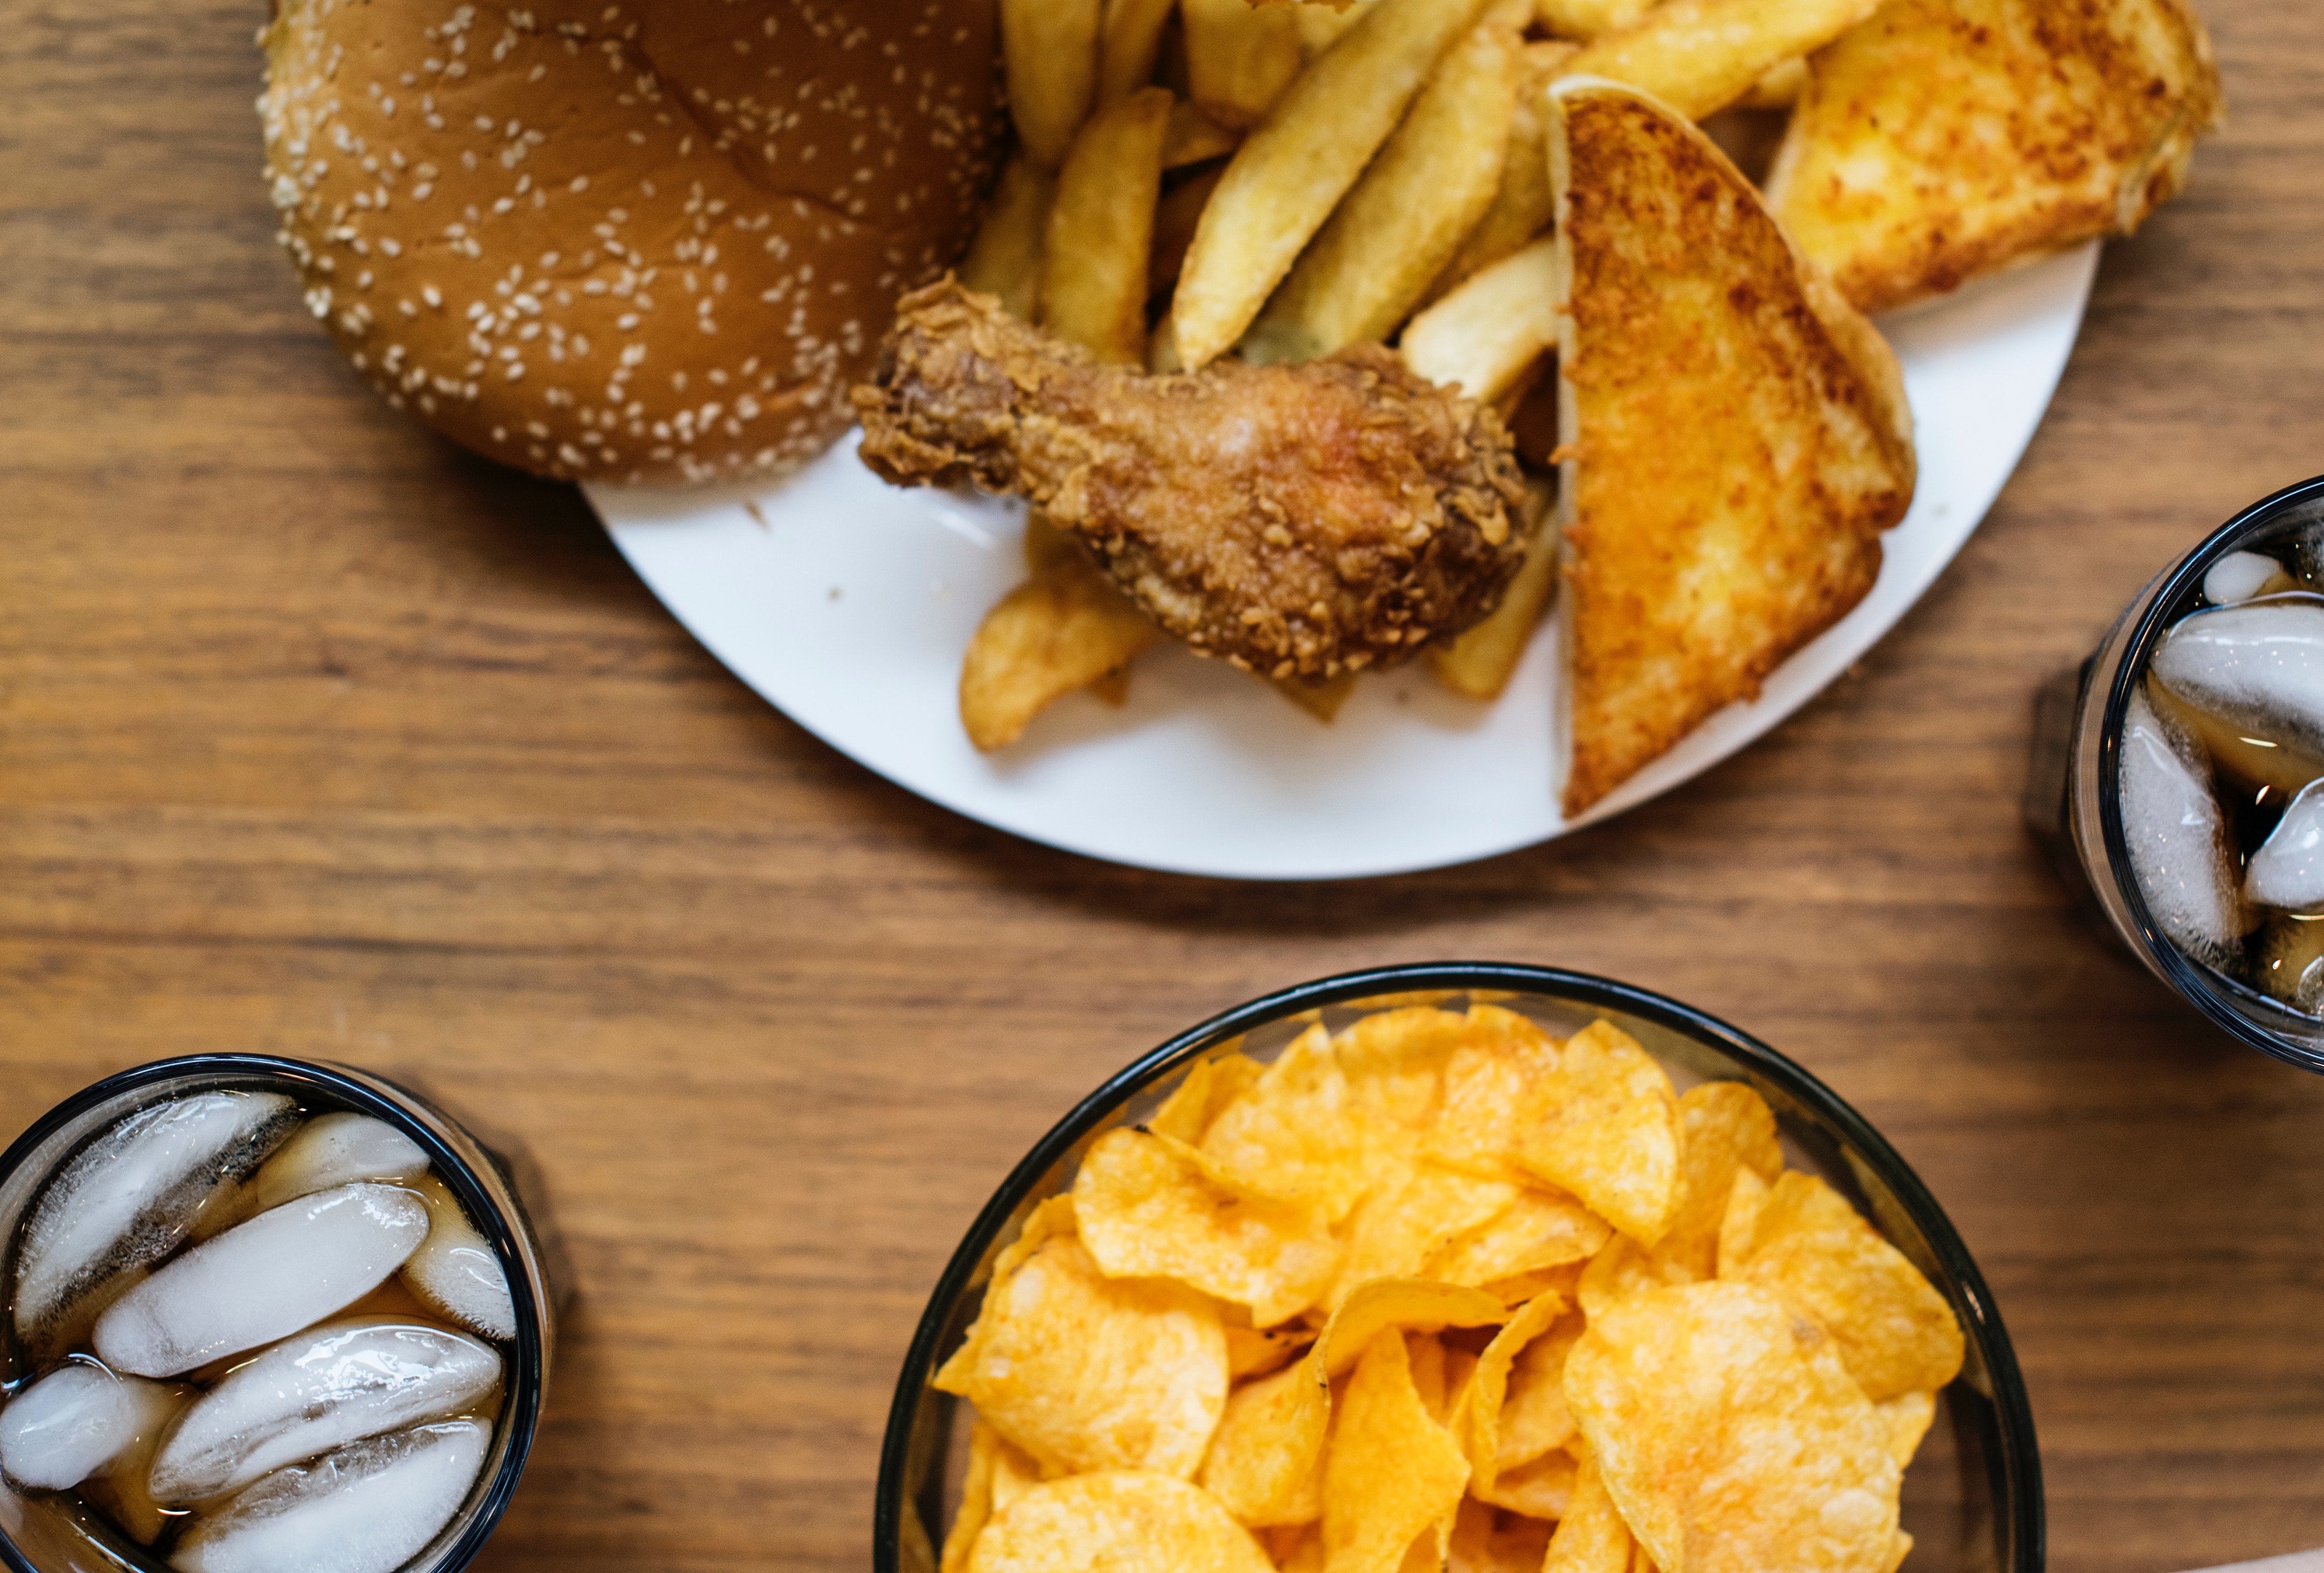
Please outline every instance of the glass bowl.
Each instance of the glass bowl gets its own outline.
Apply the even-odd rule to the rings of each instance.
[[[359,1069],[260,1054],[208,1053],[157,1062],[120,1072],[76,1093],[36,1121],[0,1157],[0,1286],[13,1277],[12,1258],[27,1217],[49,1178],[86,1143],[135,1110],[168,1099],[218,1090],[285,1093],[310,1110],[347,1110],[383,1119],[416,1142],[502,1261],[513,1302],[518,1333],[507,1347],[507,1387],[484,1471],[466,1504],[437,1540],[404,1566],[403,1573],[454,1573],[474,1560],[499,1522],[521,1477],[540,1420],[553,1361],[559,1295],[567,1280],[556,1237],[546,1227],[537,1177],[528,1158],[502,1137],[489,1147],[467,1127],[418,1092]],[[169,1573],[165,1563],[120,1533],[74,1493],[24,1495],[0,1481],[0,1570],[25,1573]],[[0,1314],[0,1387],[29,1375],[28,1357],[14,1339],[13,1315]]]
[[[1521,1012],[1562,1036],[1602,1016],[1633,1036],[1662,1062],[1681,1089],[1708,1080],[1740,1081],[1757,1089],[1776,1113],[1788,1164],[1821,1175],[1849,1198],[1950,1301],[1968,1337],[1962,1374],[1941,1396],[1937,1423],[1904,1480],[1904,1526],[1916,1538],[1908,1573],[2037,1573],[2044,1565],[2043,1504],[2034,1422],[2016,1363],[1998,1312],[1973,1260],[1933,1198],[1895,1152],[1849,1106],[1798,1066],[1729,1025],[1653,992],[1583,973],[1509,963],[1429,963],[1360,971],[1293,987],[1226,1012],[1165,1043],[1108,1080],[1037,1143],[980,1213],[938,1280],[906,1357],[888,1421],[874,1506],[874,1573],[921,1573],[933,1568],[964,1467],[968,1405],[930,1384],[974,1319],[995,1257],[1038,1202],[1070,1187],[1079,1157],[1099,1133],[1149,1117],[1194,1063],[1236,1049],[1268,1062],[1317,1019],[1333,1032],[1368,1011],[1405,1004],[1488,1002]]]

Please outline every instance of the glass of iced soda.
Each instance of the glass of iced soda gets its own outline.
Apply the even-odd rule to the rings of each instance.
[[[2277,492],[2241,512],[2151,582],[2082,668],[2045,690],[2037,710],[2035,761],[2027,815],[2065,872],[2085,879],[2094,906],[2144,963],[2230,1034],[2265,1053],[2311,1070],[2324,1070],[2324,476]]]
[[[420,1095],[363,1071],[268,1056],[217,1054],[160,1062],[111,1077],[52,1109],[0,1157],[0,1563],[17,1573],[172,1568],[180,1573],[450,1573],[472,1561],[504,1511],[525,1463],[545,1395],[555,1332],[550,1251],[524,1195],[530,1173]]]

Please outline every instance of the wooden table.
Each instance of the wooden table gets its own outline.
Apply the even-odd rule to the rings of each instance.
[[[2107,257],[2081,343],[2045,426],[1998,508],[1932,595],[1848,678],[1746,757],[1604,829],[1467,869],[1350,886],[1248,887],[1124,871],[1031,846],[930,807],[820,746],[722,672],[632,578],[573,492],[500,473],[407,427],[362,388],[303,313],[258,179],[256,0],[46,0],[0,30],[0,1136],[104,1072],[189,1050],[265,1049],[408,1072],[529,1140],[543,1159],[582,1284],[540,1451],[485,1568],[837,1570],[864,1566],[876,1448],[896,1366],[932,1278],[974,1210],[1032,1138],[1100,1077],[1177,1027],[1275,985],[1367,963],[1469,955],[1564,963],[1656,987],[1731,1019],[1794,1054],[1884,1127],[1943,1200],[1991,1278],[2029,1375],[2044,1447],[2056,1568],[2144,1573],[2324,1543],[2324,1083],[2237,1048],[2073,924],[2016,816],[2034,685],[2080,655],[2146,575],[2240,504],[2324,465],[2324,32],[2310,0],[2209,0],[2234,120],[2198,157],[2192,191]]]

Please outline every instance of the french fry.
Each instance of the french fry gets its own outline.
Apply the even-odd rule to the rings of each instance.
[[[978,750],[990,752],[1016,741],[1040,711],[1075,689],[1106,684],[1120,695],[1113,676],[1159,637],[1159,630],[1098,569],[1076,554],[1057,556],[1033,578],[1011,592],[987,614],[968,648],[961,676],[960,704],[964,726]]]
[[[1296,79],[1273,111],[1240,147],[1204,216],[1173,299],[1177,357],[1188,367],[1203,366],[1239,340],[1297,257],[1389,135],[1446,45],[1471,26],[1486,0],[1378,0],[1355,25]]]
[[[1399,349],[1408,366],[1434,382],[1458,386],[1471,398],[1491,401],[1508,391],[1538,356],[1556,345],[1559,326],[1554,304],[1559,296],[1555,242],[1545,238],[1484,270],[1414,318],[1402,336]]]
[[[1297,16],[1304,60],[1312,60],[1325,51],[1360,19],[1363,12],[1378,0],[1349,0],[1343,5],[1333,5],[1328,0],[1305,0],[1290,7]]]
[[[1557,587],[1561,538],[1547,523],[1554,496],[1548,483],[1535,479],[1528,483],[1526,514],[1531,535],[1525,558],[1495,612],[1447,643],[1432,647],[1425,653],[1433,674],[1448,689],[1467,698],[1488,702],[1499,698],[1518,665]]]
[[[1161,172],[1161,150],[1172,98],[1167,89],[1149,87],[1099,111],[1078,135],[1061,171],[1045,238],[1040,297],[1041,321],[1051,330],[1110,362],[1136,364],[1145,357],[1148,262]]]
[[[1359,674],[1350,671],[1333,676],[1310,679],[1296,678],[1265,678],[1281,695],[1320,722],[1331,724],[1354,687]]]
[[[1547,230],[1554,216],[1554,198],[1547,170],[1546,133],[1537,95],[1579,46],[1564,41],[1539,41],[1524,46],[1519,87],[1499,188],[1492,203],[1429,290],[1426,299],[1436,299],[1480,270],[1519,250]]]
[[[1823,47],[1877,11],[1880,0],[1667,0],[1634,26],[1593,41],[1567,62],[1560,77],[1601,77],[1647,92],[1689,119],[1698,120],[1741,99],[1775,67]]]
[[[1297,6],[1284,5],[1253,5],[1250,0],[1180,0],[1191,97],[1207,116],[1231,128],[1256,125],[1300,71],[1302,57]]]
[[[1203,211],[1222,176],[1223,169],[1214,169],[1192,176],[1163,196],[1157,205],[1148,273],[1148,296],[1161,293],[1176,281]]]
[[[1176,0],[1104,0],[1099,50],[1099,69],[1096,101],[1100,108],[1125,97],[1152,81],[1164,31]]]
[[[1807,84],[1809,72],[1805,57],[1794,57],[1770,69],[1738,103],[1738,107],[1756,109],[1787,109],[1796,104]]]
[[[1174,104],[1164,146],[1163,168],[1170,170],[1222,156],[1235,151],[1240,135],[1204,115],[1190,100],[1182,99]]]
[[[1000,177],[979,228],[957,271],[961,281],[971,289],[997,296],[1006,309],[1023,319],[1032,320],[1038,308],[1043,240],[1055,192],[1055,177],[1019,156],[1011,160]]]
[[[1654,6],[1657,0],[1536,0],[1536,17],[1542,27],[1562,38],[1587,41],[1637,24]]]
[[[1001,0],[1000,17],[1004,62],[1011,113],[1025,156],[1045,169],[1055,170],[1062,163],[1078,130],[1092,110],[1096,94],[1102,0]]]
[[[1257,360],[1304,360],[1332,353],[1352,342],[1386,339],[1406,317],[1492,204],[1501,179],[1516,105],[1519,53],[1517,32],[1489,18],[1447,51],[1401,124],[1314,240],[1261,314],[1246,344],[1246,356]]]

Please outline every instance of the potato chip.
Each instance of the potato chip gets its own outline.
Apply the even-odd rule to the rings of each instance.
[[[1911,1551],[1914,1543],[1914,1536],[1900,1529],[1897,1532],[1887,1559],[1881,1573],[1895,1573]]]
[[[1443,1060],[1436,1106],[1426,1145],[1429,1154],[1494,1177],[1524,1179],[1514,1166],[1515,1152],[1528,1126],[1541,1116],[1559,1057],[1556,1042],[1526,1017],[1494,1007],[1476,1007],[1462,1020],[1462,1032]]]
[[[1683,1199],[1679,1178],[1683,1137],[1676,1095],[1666,1074],[1636,1041],[1601,1019],[1576,1035],[1563,1046],[1559,1068],[1550,1080],[1551,1111],[1528,1137],[1518,1156],[1526,1168],[1577,1196],[1593,1211],[1643,1245],[1652,1246],[1666,1231]]]
[[[1240,1522],[1256,1526],[1306,1522],[1321,1513],[1320,1471],[1333,1403],[1330,1383],[1351,1371],[1366,1347],[1385,1331],[1407,1328],[1422,1331],[1499,1324],[1506,1315],[1498,1302],[1476,1291],[1408,1280],[1371,1283],[1356,1292],[1331,1320],[1298,1365],[1235,1389],[1201,1471],[1201,1480]]]
[[[1586,1458],[1579,1464],[1567,1510],[1559,1519],[1541,1573],[1628,1573],[1632,1559],[1633,1537],[1606,1487],[1594,1461]]]
[[[1720,1223],[1717,1248],[1718,1276],[1731,1278],[1737,1276],[1750,1250],[1758,1219],[1769,1190],[1769,1183],[1748,1167],[1738,1169]]]
[[[1119,1127],[1100,1136],[1084,1156],[1073,1189],[1081,1237],[1099,1268],[1111,1278],[1171,1278],[1223,1301],[1247,1307],[1256,1326],[1271,1328],[1314,1303],[1339,1269],[1342,1251],[1316,1215],[1288,1204],[1241,1198],[1213,1182],[1191,1147],[1148,1131]]]
[[[1517,1201],[1520,1188],[1508,1182],[1482,1178],[1425,1161],[1416,1163],[1386,1153],[1374,1161],[1380,1181],[1347,1218],[1345,1255],[1322,1302],[1334,1311],[1362,1285],[1374,1280],[1422,1277],[1424,1266],[1453,1242],[1507,1211]]]
[[[975,1541],[992,1512],[993,1447],[1001,1440],[990,1426],[979,1420],[972,1427],[961,1500],[945,1540],[938,1566],[939,1573],[959,1573],[966,1565]]]
[[[1645,1250],[1626,1236],[1615,1236],[1588,1264],[1577,1286],[1576,1302],[1589,1317],[1596,1319],[1617,1302],[1640,1291],[1697,1281],[1683,1266],[1655,1251]]]
[[[1189,1071],[1158,1111],[1145,1123],[1146,1129],[1198,1146],[1208,1129],[1222,1112],[1257,1083],[1266,1068],[1240,1051],[1198,1062]]]
[[[1419,1333],[1406,1336],[1406,1355],[1414,1386],[1429,1415],[1442,1425],[1450,1423],[1449,1402],[1455,1384],[1444,1345],[1432,1334]]]
[[[1889,1449],[1900,1469],[1908,1467],[1934,1421],[1936,1407],[1936,1393],[1924,1390],[1906,1393],[1875,1404],[1887,1428]]]
[[[1656,1256],[1684,1267],[1690,1282],[1716,1275],[1719,1234],[1738,1168],[1748,1168],[1771,1184],[1783,1171],[1782,1152],[1774,1114],[1758,1092],[1741,1082],[1712,1081],[1691,1089],[1679,1100],[1683,1134],[1682,1202],[1668,1234],[1655,1246]]]
[[[1258,1541],[1205,1492],[1176,1477],[1145,1471],[1107,1470],[1046,1482],[1028,1491],[988,1523],[968,1564],[968,1573],[1274,1573],[1273,1566]]]
[[[1567,1513],[1577,1475],[1576,1466],[1570,1455],[1561,1450],[1551,1452],[1529,1463],[1497,1476],[1490,1491],[1478,1491],[1480,1497],[1499,1506],[1539,1519],[1560,1519]]]
[[[1257,1192],[1308,1206],[1336,1224],[1374,1182],[1367,1133],[1354,1113],[1351,1090],[1328,1035],[1318,1026],[1302,1035],[1263,1072],[1249,1091],[1218,1114],[1198,1145],[1221,1173]]]
[[[1499,1329],[1480,1356],[1462,1402],[1455,1429],[1471,1465],[1471,1494],[1489,1502],[1494,1500],[1491,1492],[1499,1469],[1499,1435],[1509,1375],[1518,1354],[1554,1326],[1566,1308],[1560,1298],[1548,1294],[1528,1303]]]
[[[1325,1557],[1319,1522],[1294,1528],[1271,1532],[1268,1541],[1280,1573],[1325,1573]]]
[[[1541,1573],[1552,1526],[1543,1521],[1501,1511],[1474,1499],[1465,1499],[1460,1505],[1449,1545],[1445,1573]]]
[[[991,1285],[1005,1281],[1041,1244],[1056,1234],[1074,1234],[1076,1227],[1070,1193],[1046,1198],[1026,1215],[1017,1237],[996,1253],[987,1289],[987,1304],[991,1302]],[[967,1392],[967,1374],[974,1365],[976,1346],[988,1323],[982,1314],[966,1333],[962,1345],[932,1378],[932,1384],[942,1391],[962,1395]]]
[[[1583,1319],[1569,1313],[1546,1333],[1527,1342],[1516,1357],[1508,1375],[1498,1430],[1496,1475],[1511,1473],[1566,1447],[1577,1431],[1564,1396],[1563,1376],[1566,1360],[1583,1327]]]
[[[1313,1343],[1315,1330],[1296,1326],[1262,1330],[1230,1325],[1226,1327],[1230,1377],[1235,1379],[1268,1374],[1302,1353]]]
[[[1434,1565],[1441,1566],[1469,1473],[1468,1461],[1450,1430],[1430,1415],[1414,1384],[1405,1338],[1389,1330],[1374,1338],[1364,1350],[1336,1414],[1324,1464],[1323,1539],[1330,1573],[1397,1573],[1416,1540],[1434,1536]]]
[[[1590,1455],[1632,1532],[1660,1564],[1689,1573],[1763,1573],[1776,1567],[1802,1573],[1882,1573],[1896,1531],[1900,1470],[1888,1451],[1888,1430],[1841,1362],[1836,1343],[1816,1325],[1756,1284],[1714,1282],[1640,1292],[1593,1319],[1566,1360],[1565,1392]]]
[[[1584,1264],[1576,1263],[1495,1281],[1478,1286],[1509,1306],[1519,1305],[1544,1293],[1555,1292],[1571,1302],[1574,1299]]]
[[[1297,1366],[1240,1385],[1233,1392],[1197,1477],[1239,1522],[1252,1526],[1300,1524],[1319,1519],[1323,1512],[1321,1467],[1332,1407],[1325,1380],[1312,1361],[1303,1359]]]
[[[1020,1495],[1041,1482],[1044,1474],[1035,1459],[995,1431],[991,1431],[990,1484],[991,1511],[996,1514],[1004,1510]]]
[[[1333,1040],[1333,1048],[1360,1115],[1382,1126],[1417,1134],[1430,1127],[1440,1112],[1445,1072],[1455,1053],[1472,1038],[1472,1026],[1467,1016],[1430,1007],[1408,1007],[1378,1011],[1359,1019]]]
[[[1135,1467],[1185,1477],[1199,1465],[1225,1404],[1228,1376],[1224,1333],[1215,1307],[1192,1292],[1161,1282],[1107,1279],[1077,1237],[1060,1232],[1044,1239],[1007,1274],[996,1270],[981,1317],[962,1352],[939,1373],[937,1386],[969,1397],[982,1418],[1052,1472]]]
[[[1501,1211],[1451,1240],[1425,1262],[1421,1275],[1449,1283],[1479,1285],[1502,1282],[1546,1269],[1585,1261],[1599,1254],[1612,1236],[1611,1228],[1572,1197],[1541,1188],[1524,1186]]]
[[[1964,1337],[1950,1306],[1902,1253],[1883,1237],[1826,1183],[1812,1176],[1789,1172],[1775,1182],[1760,1210],[1748,1252],[1733,1277],[1766,1287],[1812,1317],[1831,1334],[1849,1371],[1875,1402],[1915,1390],[1941,1388],[1959,1373],[1964,1357]]]

